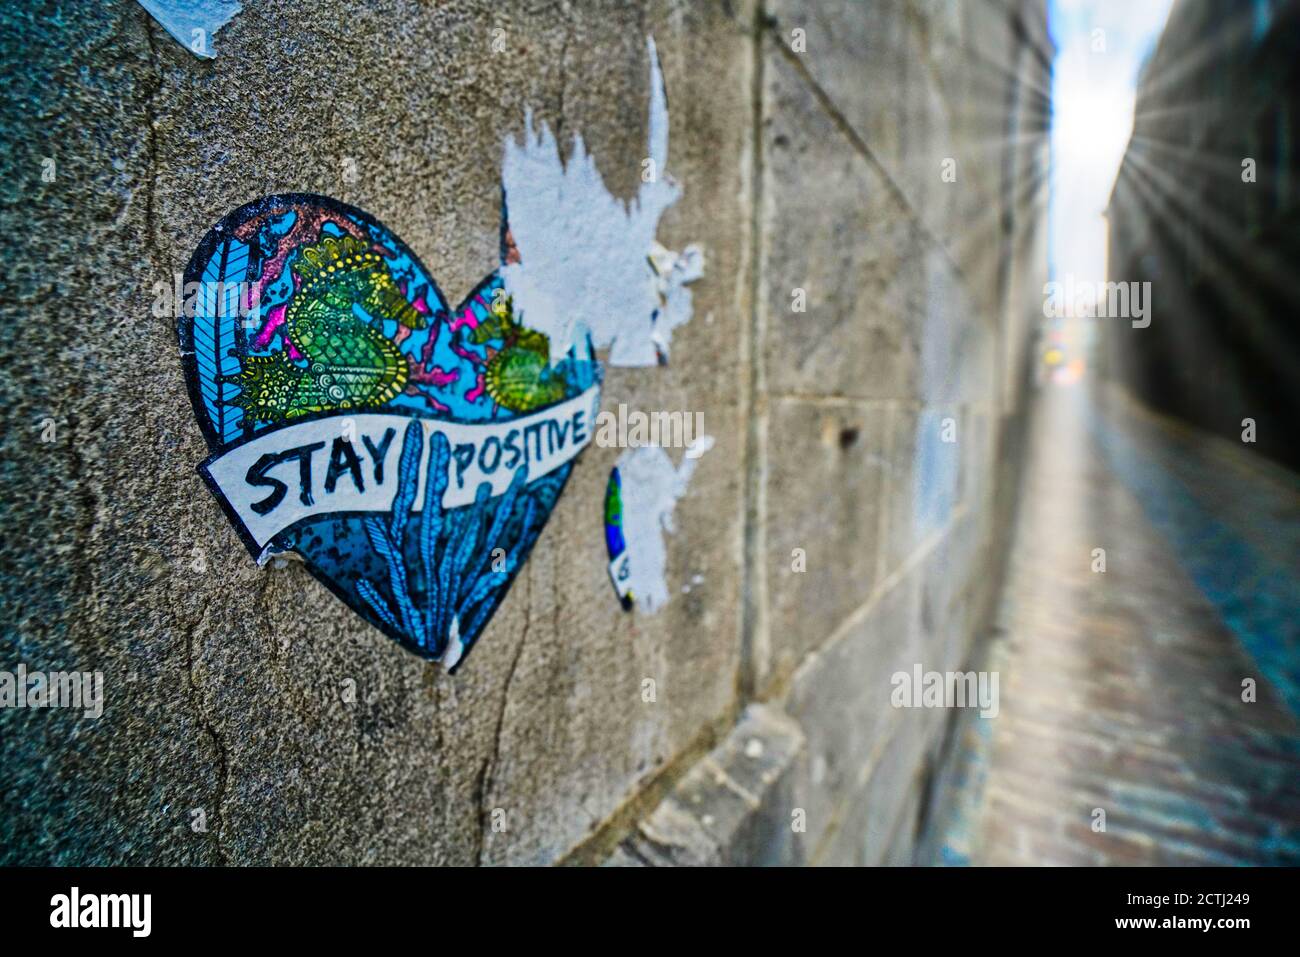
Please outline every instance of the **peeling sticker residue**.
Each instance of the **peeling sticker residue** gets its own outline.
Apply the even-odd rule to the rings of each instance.
[[[681,195],[680,188],[665,172],[668,155],[669,122],[663,79],[653,39],[649,37],[650,89],[648,156],[641,164],[643,179],[636,199],[626,204],[609,193],[581,136],[575,134],[572,153],[566,164],[553,134],[545,122],[535,131],[531,111],[526,116],[526,132],[522,144],[507,138],[502,174],[511,230],[521,261],[509,263],[500,271],[506,288],[520,310],[524,324],[549,336],[552,357],[565,355],[570,347],[590,336],[595,348],[610,347],[609,363],[618,366],[652,366],[665,362],[673,329],[691,320],[691,293],[684,287],[703,274],[703,256],[698,247],[690,246],[679,255],[655,242],[659,218]]]
[[[680,198],[681,188],[667,173],[669,122],[663,77],[653,38],[647,39],[650,80],[647,156],[639,161],[643,178],[637,194],[629,203],[612,196],[580,134],[575,134],[567,162],[550,128],[527,112],[523,141],[507,138],[501,174],[514,251],[499,272],[523,325],[548,337],[552,360],[575,349],[580,360],[588,348],[609,349],[608,362],[614,366],[645,367],[667,364],[673,330],[690,321],[694,312],[690,284],[704,276],[704,252],[694,243],[677,252],[656,240],[661,215]],[[676,502],[685,494],[699,457],[713,445],[713,438],[703,435],[687,449],[679,467],[660,446],[626,449],[612,472],[606,490],[604,527],[611,579],[623,606],[653,613],[668,602],[666,532],[672,532]]]
[[[687,286],[703,276],[704,268],[703,252],[697,244],[688,245],[680,254],[665,248],[656,241],[652,245],[649,261],[655,277],[655,289],[659,300],[652,325],[651,337],[660,364],[667,364],[671,330],[689,321],[693,312],[693,297]]]
[[[712,436],[702,436],[693,443],[679,466],[674,466],[666,451],[660,446],[646,446],[628,449],[620,456],[616,468],[619,486],[622,552],[611,566],[611,574],[620,598],[634,603],[639,610],[652,614],[669,601],[669,591],[666,579],[667,552],[664,533],[675,531],[674,513],[677,502],[684,496],[700,456],[714,444]]]
[[[180,43],[197,56],[210,59],[215,57],[212,37],[242,9],[238,0],[139,0],[142,6]]]

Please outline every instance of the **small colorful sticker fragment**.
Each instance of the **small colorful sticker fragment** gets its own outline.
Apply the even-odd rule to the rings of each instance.
[[[630,589],[631,573],[627,548],[623,532],[622,484],[619,470],[616,466],[611,472],[606,492],[604,527],[608,554],[610,558],[609,571],[614,588],[624,609],[630,611],[635,601]]]

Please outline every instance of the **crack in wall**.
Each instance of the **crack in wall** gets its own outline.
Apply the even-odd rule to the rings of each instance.
[[[481,767],[476,779],[475,796],[479,811],[479,826],[474,857],[476,863],[483,865],[488,831],[491,826],[491,809],[486,805],[493,786],[500,756],[505,717],[509,705],[511,689],[529,632],[531,623],[532,575],[526,573],[523,577],[526,582],[526,596],[523,605],[524,621],[519,641],[508,670],[494,732],[492,751]]]
[[[80,551],[85,554],[90,552],[90,544],[95,538],[99,523],[100,501],[94,490],[95,484],[87,478],[87,463],[78,438],[80,418],[75,412],[67,415],[68,445],[70,458],[68,475],[81,508],[85,513],[76,530],[76,537],[80,544]],[[92,574],[89,562],[75,562],[73,576],[74,594],[89,597],[91,615],[98,603],[97,578]]]
[[[145,190],[145,246],[153,255],[156,263],[162,263],[165,258],[157,240],[155,204],[157,189],[159,146],[156,100],[164,85],[164,77],[159,54],[153,33],[155,21],[144,7],[138,6],[151,62],[159,65],[154,73],[155,81],[146,85],[143,103],[147,130],[146,139],[148,158],[148,174],[143,183]]]
[[[555,139],[563,161],[564,127],[564,119],[568,79],[567,62],[571,33],[566,28],[559,58],[560,78],[558,103],[555,121]]]
[[[217,756],[217,786],[215,796],[215,819],[216,827],[213,836],[218,862],[224,866],[230,863],[223,841],[225,829],[225,801],[229,780],[229,764],[227,751],[220,733],[206,711],[203,701],[203,692],[195,677],[195,665],[194,642],[207,623],[208,617],[206,611],[196,625],[188,630],[185,641],[187,657],[187,676],[201,727],[212,743]]]

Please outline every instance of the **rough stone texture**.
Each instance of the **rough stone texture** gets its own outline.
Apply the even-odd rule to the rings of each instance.
[[[774,442],[769,468],[767,537],[769,549],[770,626],[769,671],[789,673],[855,609],[870,592],[877,574],[877,540],[880,531],[882,490],[885,479],[884,452],[889,437],[887,409],[858,402],[816,403],[798,399],[779,399],[772,402],[770,427]]]
[[[957,670],[968,666],[998,587],[997,547],[1004,533],[1024,377],[1025,338],[1043,279],[1042,178],[1045,167],[1042,109],[1050,53],[1041,8],[1033,4],[884,2],[872,4],[772,2],[762,43],[759,290],[755,322],[754,455],[747,549],[750,574],[744,685],[760,698],[781,702],[805,733],[807,755],[793,767],[791,800],[807,814],[800,860],[829,864],[907,863],[949,730],[945,711],[899,711],[890,706],[891,676],[902,669]],[[807,572],[791,570],[794,548],[807,553]],[[944,181],[942,162],[956,158],[956,181]],[[806,295],[806,313],[794,308],[800,288]]]
[[[845,2],[378,2],[366,5],[252,0],[216,38],[217,58],[202,62],[176,43],[136,3],[13,6],[0,14],[5,268],[0,277],[3,541],[3,665],[104,671],[107,710],[95,723],[62,712],[0,711],[0,860],[17,863],[550,863],[558,861],[902,862],[944,721],[888,707],[888,673],[918,660],[933,668],[966,660],[992,581],[996,496],[1019,403],[1025,320],[1041,278],[1041,144],[1028,135],[1043,107],[1019,88],[1045,86],[1043,7],[1035,0]],[[691,323],[677,331],[667,368],[606,370],[605,405],[700,411],[717,446],[703,458],[669,540],[670,604],[656,617],[621,612],[608,585],[601,522],[604,485],[619,449],[585,451],[524,572],[455,679],[406,653],[347,611],[295,563],[254,567],[194,469],[206,454],[183,384],[172,320],[152,318],[153,285],[181,270],[207,228],[235,206],[274,191],[320,191],[373,212],[412,248],[454,300],[496,265],[502,148],[530,108],[566,142],[580,132],[611,191],[634,196],[646,147],[647,33],[657,39],[672,117],[668,170],[686,189],[659,229],[666,246],[700,242],[708,260]],[[807,23],[807,53],[790,50],[790,29]],[[958,183],[939,180],[941,158],[958,158]],[[957,421],[956,445],[935,438],[945,416]],[[808,312],[790,313],[792,289],[808,290]],[[807,550],[808,572],[790,572],[794,547]],[[43,158],[57,161],[56,181],[41,182]],[[792,830],[793,810],[806,810],[807,833]],[[508,52],[490,52],[499,27]]]
[[[889,705],[890,677],[895,671],[908,669],[923,653],[919,623],[919,593],[915,577],[889,588],[861,620],[853,622],[831,645],[809,658],[794,678],[786,707],[807,731],[809,752],[808,775],[796,786],[796,794],[808,813],[810,847],[818,850],[836,830],[836,823],[852,810],[844,801],[857,791],[861,779],[898,716]]]
[[[770,391],[777,395],[833,396],[872,399],[898,396],[913,379],[919,349],[912,319],[920,299],[920,287],[913,259],[920,245],[906,208],[873,164],[850,147],[834,118],[819,106],[813,90],[799,73],[800,63],[778,54],[769,36],[765,80],[765,193],[764,269],[766,317],[765,356]],[[861,348],[843,349],[846,338],[861,344]]]

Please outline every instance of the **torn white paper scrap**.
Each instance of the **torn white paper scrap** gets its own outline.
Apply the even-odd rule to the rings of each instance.
[[[545,122],[536,130],[531,112],[527,113],[523,143],[507,137],[502,172],[508,222],[520,259],[501,268],[502,277],[525,325],[549,336],[551,361],[558,361],[589,333],[596,348],[610,348],[609,363],[615,366],[652,367],[665,361],[672,330],[692,318],[691,293],[682,287],[703,275],[703,257],[698,247],[690,246],[679,256],[657,244],[655,237],[661,215],[682,195],[679,187],[667,173],[669,127],[666,92],[653,38],[647,40],[650,77],[648,156],[641,160],[642,179],[637,196],[628,204],[610,194],[580,134],[574,136],[571,156],[565,162],[555,137]]]
[[[620,595],[629,593],[634,597],[637,610],[652,614],[668,602],[669,596],[666,574],[667,556],[665,534],[675,531],[674,513],[677,503],[685,494],[701,455],[713,446],[714,440],[711,436],[702,436],[689,447],[680,466],[675,468],[665,449],[658,446],[643,446],[625,450],[616,464],[621,478],[622,528],[627,557]]]

